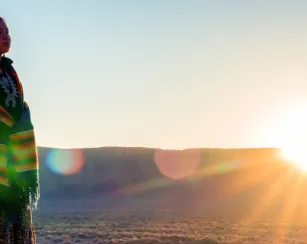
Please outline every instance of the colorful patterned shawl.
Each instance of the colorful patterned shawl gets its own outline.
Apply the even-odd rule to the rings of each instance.
[[[0,105],[0,131],[1,129],[0,138],[0,184],[9,187],[8,191],[13,191],[26,197],[31,205],[32,208],[36,208],[39,197],[39,176],[38,171],[39,167],[37,149],[35,138],[34,128],[31,119],[30,109],[25,101],[23,111],[19,121],[15,121],[13,117]],[[10,75],[14,76],[17,81],[18,90],[23,100],[23,93],[22,86],[16,72],[12,66],[12,61],[6,57],[5,60],[8,64],[7,70]]]

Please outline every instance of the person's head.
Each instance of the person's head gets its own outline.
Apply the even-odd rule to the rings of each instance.
[[[11,45],[11,38],[9,34],[9,30],[5,20],[3,17],[0,17],[0,56],[8,52],[9,52]]]

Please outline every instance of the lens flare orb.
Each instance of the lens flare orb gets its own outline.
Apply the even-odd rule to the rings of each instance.
[[[48,168],[53,172],[57,174],[67,175],[71,175],[76,173],[80,171],[82,168],[84,164],[84,160],[83,151],[79,149],[52,149],[47,155],[46,161],[47,163]]]
[[[159,169],[162,174],[167,177],[173,180],[186,178],[190,176],[194,173],[200,162],[200,150],[196,149],[176,150],[167,150],[157,149],[155,152],[155,162]]]

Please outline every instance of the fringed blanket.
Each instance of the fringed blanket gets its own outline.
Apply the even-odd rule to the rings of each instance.
[[[8,198],[17,199],[22,199],[28,203],[34,210],[37,206],[37,202],[39,198],[39,189],[38,158],[34,129],[32,124],[30,110],[26,102],[24,102],[23,110],[20,118],[17,122],[0,104],[0,185],[5,186],[0,188],[1,199],[4,199],[6,193]],[[8,71],[10,75],[14,76],[17,81],[18,91],[23,98],[22,87],[16,72],[11,65],[9,62],[9,65]]]

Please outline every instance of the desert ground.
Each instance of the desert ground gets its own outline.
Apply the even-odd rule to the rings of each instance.
[[[220,218],[220,219],[181,215],[171,211],[122,211],[107,212],[101,211],[83,212],[72,214],[65,214],[64,213],[35,215],[34,220],[36,225],[37,243],[41,244],[58,243],[68,244],[73,243],[95,243],[99,244],[106,243],[145,243],[149,244],[160,243],[170,244],[175,243],[199,244],[228,243],[238,244],[249,243],[261,243],[265,244],[274,243],[307,243],[307,225],[271,221],[267,220],[258,221],[244,222]]]
[[[139,244],[143,243],[152,244],[157,243],[174,244],[172,243],[201,244],[226,243],[230,244],[261,243],[265,244],[274,243],[294,243],[307,244],[307,221],[303,220],[299,222],[278,220],[274,218],[264,218],[252,219],[232,216],[226,217],[213,214],[190,213],[186,211],[159,208],[155,209],[135,208],[131,205],[126,208],[114,208],[110,207],[103,209],[86,208],[56,209],[50,209],[47,211],[38,211],[34,212],[34,220],[37,237],[37,243],[42,244],[60,243],[64,244],[77,243],[132,243]]]

